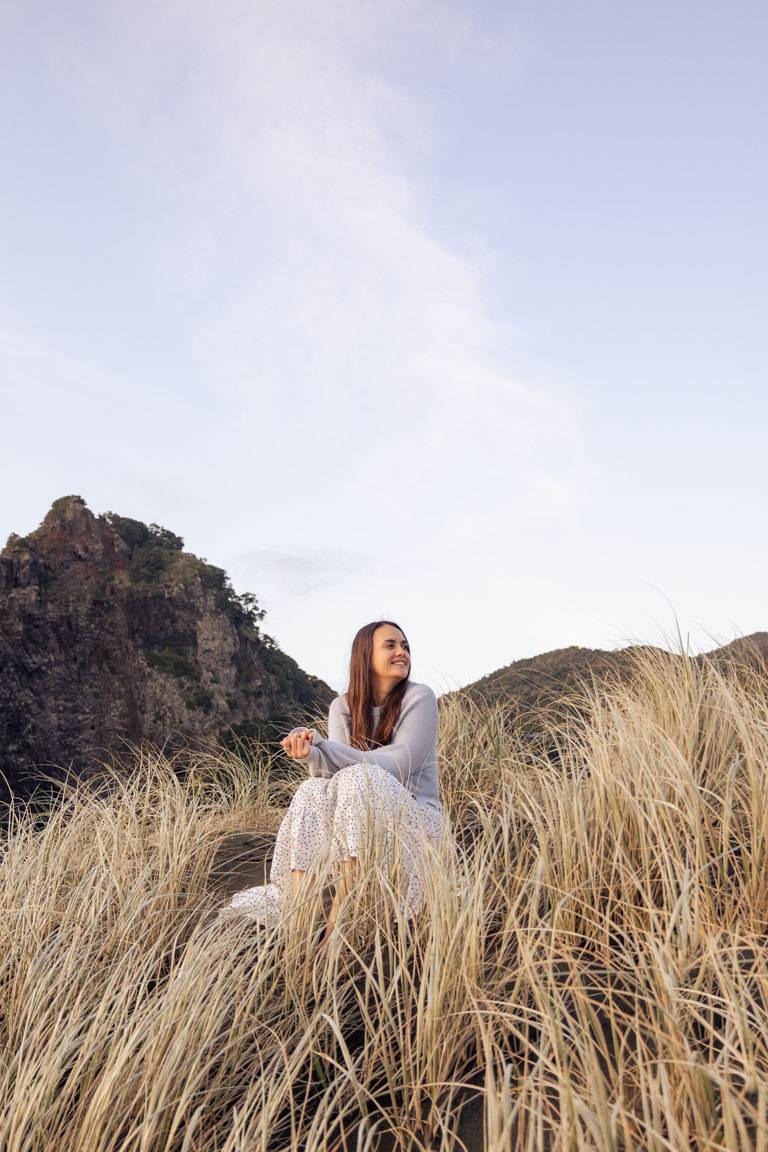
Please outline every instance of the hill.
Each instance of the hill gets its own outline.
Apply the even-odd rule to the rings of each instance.
[[[544,711],[568,712],[578,706],[576,700],[583,685],[604,685],[612,678],[626,683],[632,680],[639,659],[645,654],[664,650],[644,645],[635,645],[616,650],[603,650],[572,646],[515,661],[471,683],[459,691],[478,702],[508,705],[510,719],[524,727],[538,727]],[[709,660],[717,664],[768,671],[768,632],[758,632],[713,649],[708,653],[691,656],[684,653],[665,653],[673,662],[690,660],[699,665]]]
[[[335,693],[326,683],[304,672],[259,626],[264,614],[251,594],[236,596],[224,571],[183,550],[183,540],[164,528],[114,514],[94,515],[80,496],[69,495],[55,501],[39,527],[24,538],[12,533],[0,555],[0,769],[5,777],[5,793],[28,797],[43,771],[61,778],[65,767],[81,777],[93,773],[103,759],[131,743],[149,741],[169,751],[200,739],[230,742],[237,736],[269,737],[300,716],[328,706]]]

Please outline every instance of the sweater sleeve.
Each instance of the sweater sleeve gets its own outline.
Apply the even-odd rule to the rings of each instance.
[[[438,724],[438,705],[434,692],[426,685],[421,685],[418,693],[414,693],[402,707],[395,741],[388,745],[370,750],[360,750],[332,737],[338,732],[337,719],[329,714],[329,738],[323,738],[316,731],[310,751],[310,775],[325,774],[313,770],[313,758],[333,772],[354,763],[373,763],[387,770],[406,787],[410,786],[411,778],[434,753],[436,747]]]
[[[320,746],[324,739],[317,729],[311,729],[313,737],[308,756],[303,760],[307,764],[309,776],[314,777],[330,778],[339,768],[329,761]],[[330,703],[328,719],[328,739],[345,741],[347,733],[341,710],[338,696]],[[298,726],[290,730],[289,736],[294,732],[304,730],[305,726]]]

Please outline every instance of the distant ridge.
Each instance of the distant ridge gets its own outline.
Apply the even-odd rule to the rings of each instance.
[[[304,672],[259,626],[264,614],[253,595],[236,596],[224,571],[183,550],[183,540],[165,528],[111,513],[95,516],[78,495],[56,499],[40,526],[25,537],[12,534],[0,556],[0,767],[7,781],[6,793],[27,797],[37,783],[41,769],[54,776],[64,775],[54,765],[87,777],[108,753],[145,740],[171,749],[199,739],[231,740],[235,734],[270,736],[287,721],[328,706],[335,693],[325,682]]]
[[[508,704],[511,713],[517,714],[524,720],[526,714],[557,706],[564,698],[577,691],[581,683],[603,681],[612,673],[624,679],[631,678],[635,659],[639,653],[664,650],[647,645],[633,645],[611,651],[572,646],[515,661],[467,685],[459,691],[478,701]],[[690,657],[679,653],[664,653],[674,659],[690,659],[699,664],[708,661],[743,665],[768,671],[768,632],[757,632],[747,636],[738,638],[709,652]]]

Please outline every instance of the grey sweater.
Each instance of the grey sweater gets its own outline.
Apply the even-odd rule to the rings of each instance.
[[[402,700],[400,714],[394,727],[391,744],[370,750],[362,750],[350,746],[351,718],[345,694],[338,696],[331,702],[328,719],[328,738],[312,728],[313,740],[307,760],[310,776],[329,778],[343,767],[358,763],[370,763],[378,765],[390,773],[408,789],[418,802],[442,809],[439,787],[437,756],[438,705],[434,692],[425,684],[409,681]],[[374,732],[382,710],[380,706],[373,708],[373,726]]]

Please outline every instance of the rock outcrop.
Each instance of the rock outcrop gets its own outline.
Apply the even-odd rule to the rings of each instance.
[[[224,571],[183,550],[183,541],[165,528],[112,514],[94,515],[79,495],[56,500],[39,528],[25,537],[12,534],[0,556],[0,771],[0,793],[29,797],[43,773],[59,778],[68,773],[87,777],[122,751],[146,741],[171,751],[199,740],[231,742],[239,735],[269,739],[327,707],[335,694],[326,683],[302,671],[258,625],[264,615],[252,594],[236,596]]]

